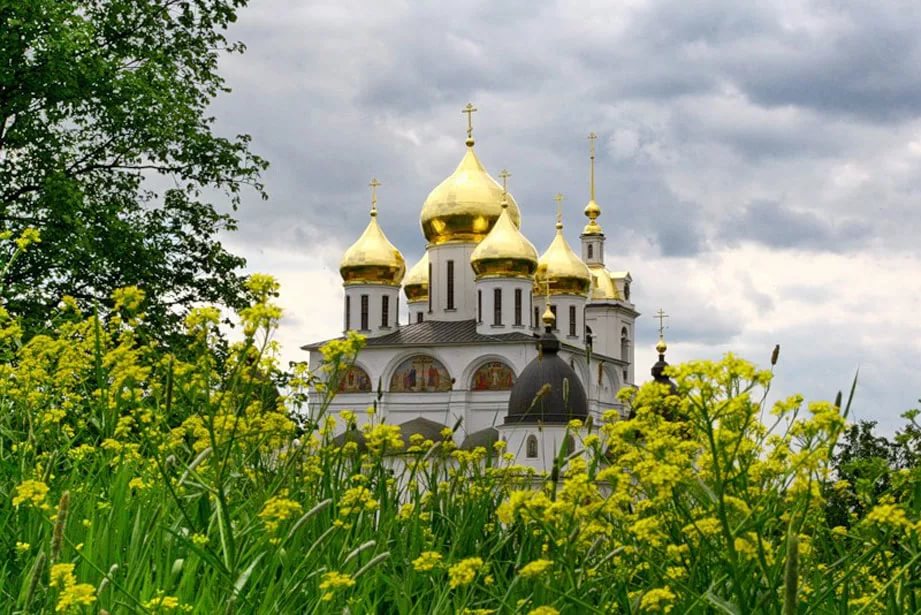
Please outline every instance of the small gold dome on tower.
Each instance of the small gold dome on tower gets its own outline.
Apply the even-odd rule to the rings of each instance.
[[[663,355],[667,350],[667,345],[663,337],[660,337],[655,347],[658,354]]]
[[[465,242],[478,243],[485,238],[497,221],[501,213],[502,188],[488,173],[473,150],[472,125],[468,117],[467,151],[454,172],[431,191],[424,203],[420,218],[423,233],[429,243],[435,245],[451,242]],[[516,227],[520,226],[520,211],[512,195],[508,195],[508,215]],[[470,114],[477,109],[469,104],[464,112]]]
[[[535,280],[537,291],[547,285],[550,295],[588,295],[591,289],[592,279],[591,273],[586,265],[571,248],[563,235],[563,226],[559,212],[556,227],[556,235],[547,250],[539,259]],[[559,194],[558,201],[562,198]]]
[[[428,275],[429,261],[428,252],[426,251],[421,258],[408,272],[404,280],[404,285],[403,289],[408,302],[428,301],[429,285]]]
[[[532,243],[525,237],[511,220],[505,192],[502,201],[502,210],[497,221],[485,239],[477,245],[471,256],[471,264],[477,279],[493,277],[510,277],[531,279],[537,268],[538,254]],[[510,175],[503,170],[503,180]]]
[[[381,184],[375,179],[371,181],[372,193],[372,207],[370,213],[370,221],[359,239],[347,249],[340,263],[340,273],[345,285],[369,284],[380,285],[399,286],[405,273],[405,261],[401,253],[386,237],[378,224],[375,188]]]

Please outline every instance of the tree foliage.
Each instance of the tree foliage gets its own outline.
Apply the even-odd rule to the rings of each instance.
[[[114,289],[132,284],[145,289],[150,326],[165,333],[175,331],[183,312],[193,303],[206,302],[238,307],[243,304],[242,259],[226,251],[217,236],[236,227],[234,218],[216,204],[222,202],[236,208],[243,188],[249,185],[265,198],[259,178],[267,163],[249,151],[249,136],[227,138],[217,135],[207,107],[227,87],[217,70],[221,54],[243,51],[243,45],[229,40],[225,34],[245,0],[0,0],[0,228],[17,234],[26,226],[41,229],[41,249],[29,250],[7,274],[5,303],[8,310],[22,317],[27,328],[42,327],[50,308],[69,294],[85,307],[108,304]]]

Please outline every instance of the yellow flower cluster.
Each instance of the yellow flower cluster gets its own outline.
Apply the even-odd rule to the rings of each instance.
[[[414,570],[422,572],[430,571],[439,566],[443,558],[440,553],[432,551],[427,551],[420,554],[418,558],[414,559],[412,563]]]
[[[356,582],[350,575],[339,572],[331,571],[324,574],[319,587],[324,593],[321,599],[326,602],[333,600],[337,591],[350,588],[354,586]]]
[[[543,574],[553,566],[553,561],[545,559],[537,559],[527,564],[519,570],[520,577],[529,578],[537,577]]]
[[[26,480],[15,488],[15,494],[12,500],[13,506],[18,507],[23,504],[43,509],[51,509],[46,501],[46,497],[49,490],[48,486],[42,481],[30,480]]]
[[[51,566],[49,586],[59,590],[58,600],[55,609],[58,613],[68,613],[81,606],[87,606],[95,602],[95,590],[93,586],[85,583],[77,584],[74,572],[75,565],[71,563],[61,563]]]
[[[448,568],[449,577],[449,584],[452,589],[459,587],[468,585],[474,581],[478,573],[484,569],[484,561],[479,557],[473,557],[464,559]]]
[[[295,515],[299,515],[303,509],[300,503],[286,497],[288,492],[285,490],[279,496],[275,496],[267,500],[259,514],[267,530],[270,534],[274,534],[281,523]]]

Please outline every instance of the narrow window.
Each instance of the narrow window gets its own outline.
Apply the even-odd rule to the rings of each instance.
[[[576,334],[576,306],[571,305],[569,308],[569,335],[574,337]]]
[[[500,288],[494,288],[494,314],[493,325],[498,326],[502,324],[502,292]]]
[[[557,306],[555,305],[551,305],[550,308],[552,313],[554,317],[554,330],[558,330],[558,326],[559,322],[557,318]]]
[[[388,328],[389,314],[389,296],[384,295],[386,296],[382,296],[381,313],[381,328]]]
[[[482,323],[482,290],[477,290],[477,319],[479,323]]]
[[[369,330],[369,296],[364,294],[360,296],[361,306],[361,312],[360,316],[361,320],[361,330]]]
[[[592,259],[593,257],[593,244],[589,243],[587,247],[587,255],[588,259]]]
[[[351,307],[351,302],[350,300],[351,298],[348,294],[345,299],[346,299],[345,306],[345,329],[350,331],[351,327],[350,315]]]
[[[421,311],[417,313],[417,315],[416,322],[419,323],[423,322],[423,314]]]
[[[533,309],[533,327],[537,328],[540,326],[539,309],[536,305]]]
[[[515,289],[514,296],[514,325],[519,326],[522,324],[522,289]]]
[[[630,287],[630,283],[625,281],[624,288],[624,294],[625,300],[629,301],[631,292]]]
[[[447,260],[447,309],[451,310],[455,309],[454,294],[454,260]]]
[[[529,458],[538,458],[538,444],[536,436],[532,435],[528,435],[526,442],[526,456]]]
[[[622,360],[627,361],[629,352],[629,336],[627,328],[623,326],[621,334],[621,356]]]
[[[432,281],[432,264],[431,261],[428,265],[428,278],[429,282],[428,303],[428,310],[430,314],[432,311],[432,295],[434,288]]]

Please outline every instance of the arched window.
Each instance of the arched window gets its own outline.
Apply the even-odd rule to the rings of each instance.
[[[629,335],[627,327],[623,327],[621,334],[621,356],[622,360],[627,361],[629,358]]]
[[[535,435],[529,435],[526,440],[526,454],[527,458],[538,458],[538,444],[537,439]]]
[[[593,256],[593,244],[589,243],[587,247],[587,258],[592,260]]]
[[[630,299],[631,291],[630,287],[630,283],[629,281],[625,281],[624,286],[624,294],[625,300],[629,301]]]

